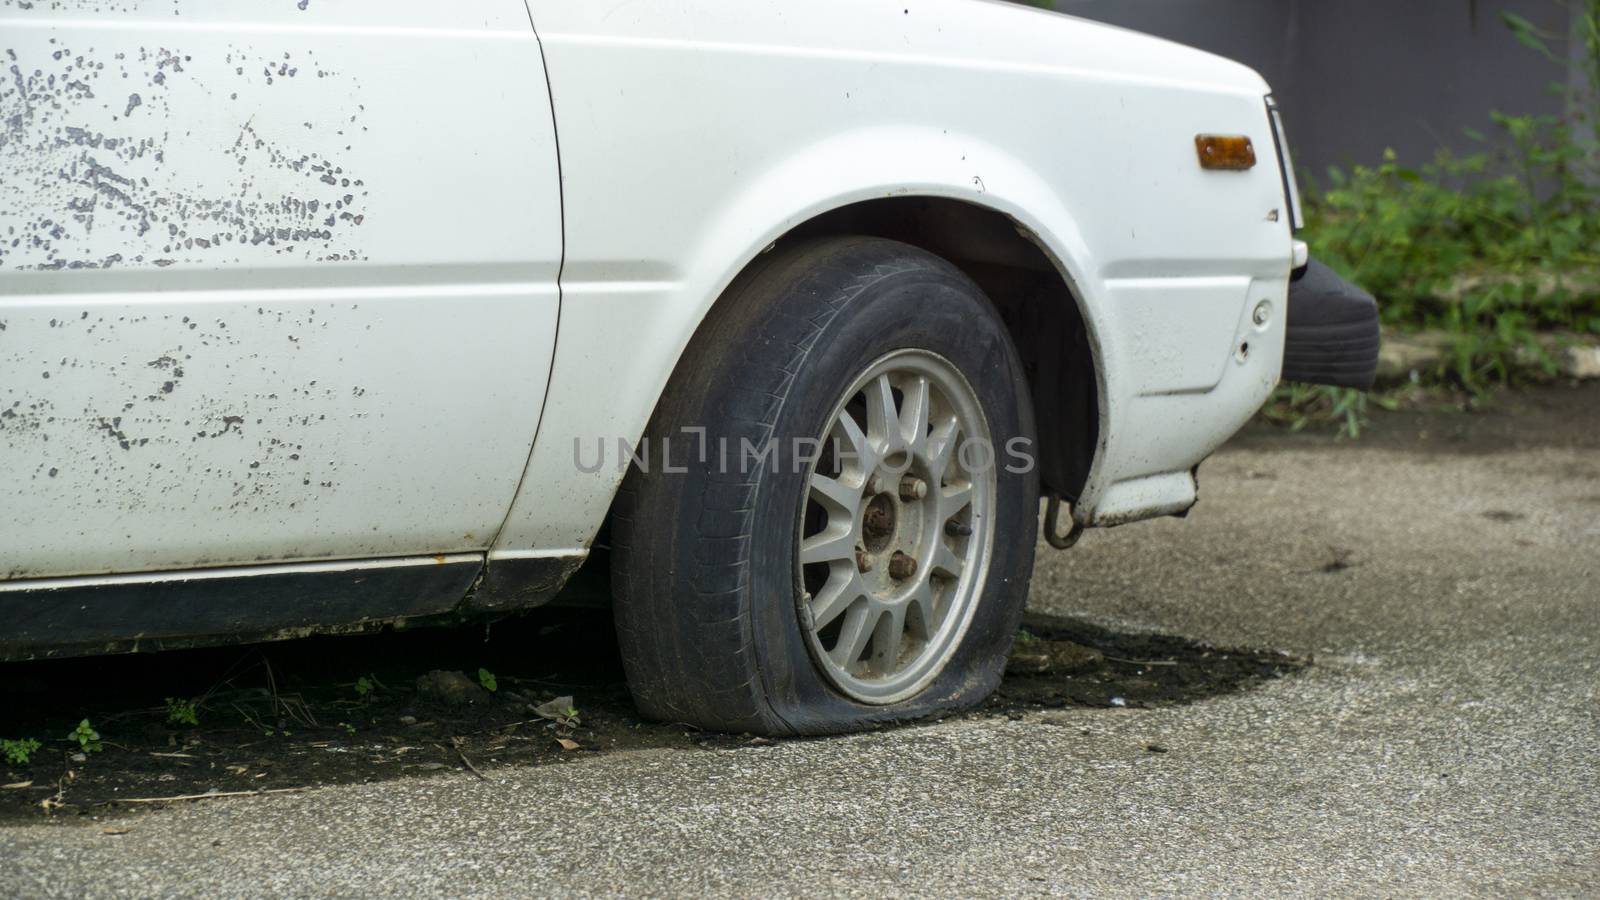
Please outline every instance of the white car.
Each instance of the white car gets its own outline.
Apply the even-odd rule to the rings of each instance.
[[[547,602],[594,549],[606,549],[629,682],[645,715],[738,731],[817,734],[974,703],[995,687],[1026,599],[1042,496],[1071,514],[1049,536],[1185,512],[1196,502],[1196,466],[1252,416],[1283,375],[1356,387],[1370,381],[1377,343],[1374,304],[1321,270],[1290,287],[1305,260],[1294,184],[1267,84],[1245,66],[1134,33],[989,0],[706,0],[693,4],[580,0],[6,0],[0,12],[0,660],[147,650],[502,614]]]

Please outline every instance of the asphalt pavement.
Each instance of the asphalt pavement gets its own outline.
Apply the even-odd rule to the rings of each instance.
[[[1076,708],[962,719],[863,735],[711,750],[668,749],[598,755],[561,766],[490,768],[486,782],[461,772],[0,828],[0,894],[12,896],[328,896],[1089,894],[1600,895],[1600,390],[1533,394],[1513,413],[1391,415],[1364,441],[1251,431],[1202,469],[1202,502],[1190,516],[1091,533],[1069,554],[1041,548],[1030,602],[1035,610],[1072,615],[1123,631],[1149,631],[1313,657],[1305,672],[1192,704],[1152,710]]]

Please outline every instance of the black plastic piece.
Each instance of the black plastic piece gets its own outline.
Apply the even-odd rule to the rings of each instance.
[[[201,571],[178,574],[170,580],[73,585],[25,589],[25,581],[7,585],[17,589],[0,592],[0,661],[162,650],[274,640],[313,634],[352,633],[374,630],[386,624],[452,614],[483,567],[479,561],[462,561],[328,571],[264,567],[255,574],[225,575]]]
[[[1313,260],[1308,265],[1303,275],[1291,283],[1288,296],[1287,329],[1282,380],[1367,390],[1374,384],[1381,342],[1376,298],[1341,278],[1325,265]]]

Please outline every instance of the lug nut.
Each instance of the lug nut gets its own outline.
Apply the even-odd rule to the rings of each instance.
[[[952,520],[947,522],[944,529],[947,535],[954,537],[968,537],[973,533],[971,527],[958,521]]]
[[[912,476],[906,476],[901,479],[899,487],[899,495],[902,501],[910,502],[923,499],[927,496],[928,490],[927,483],[920,479]]]
[[[855,551],[855,557],[857,566],[859,572],[864,574],[870,572],[872,568],[872,562],[870,557],[864,548],[858,547]]]
[[[917,569],[917,561],[912,557],[900,551],[896,551],[891,558],[889,565],[889,573],[894,579],[904,580],[914,576]]]

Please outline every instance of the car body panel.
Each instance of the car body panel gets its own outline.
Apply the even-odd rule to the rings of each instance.
[[[1082,521],[1122,521],[1184,509],[1195,499],[1190,470],[1257,409],[1278,377],[1270,351],[1236,364],[1232,358],[1254,296],[1286,283],[1292,247],[1261,78],[1241,65],[1144,36],[1009,4],[956,0],[891,4],[741,2],[677,5],[529,0],[546,56],[561,143],[566,210],[565,303],[550,400],[523,490],[491,555],[582,551],[594,536],[622,474],[615,451],[597,472],[578,471],[577,448],[615,439],[637,440],[683,347],[726,284],[771,242],[819,213],[878,196],[950,197],[1009,215],[1047,251],[1075,292],[1099,354],[1103,446],[1074,515]],[[1195,134],[1249,134],[1265,162],[1250,172],[1202,172],[1195,157]],[[1168,338],[1202,318],[1209,325],[1186,350]],[[1169,473],[1161,494],[1112,487]],[[1141,302],[1119,303],[1117,285],[1137,284]],[[1182,320],[1162,326],[1162,308],[1179,309]],[[1183,360],[1158,364],[1175,346]],[[1186,415],[1163,423],[1175,405]]]
[[[536,432],[557,325],[560,205],[554,132],[537,41],[520,0],[438,4],[420,0],[261,4],[247,0],[129,0],[117,3],[5,4],[0,14],[0,360],[0,503],[15,526],[0,528],[0,579],[167,570],[291,560],[348,559],[484,550],[504,519]]]

